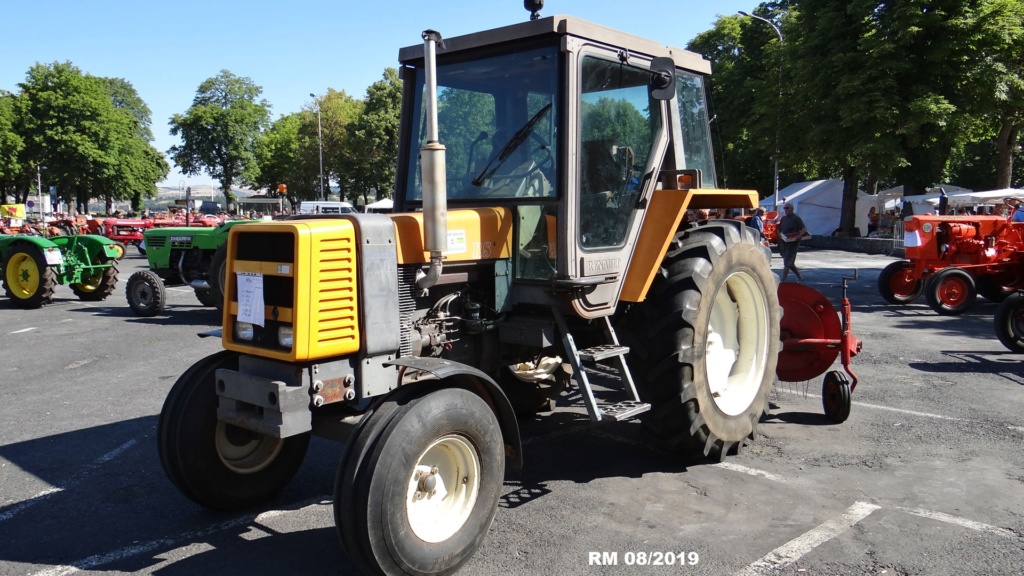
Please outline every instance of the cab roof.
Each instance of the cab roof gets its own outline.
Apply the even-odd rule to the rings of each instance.
[[[671,57],[678,68],[701,74],[711,74],[711,63],[698,54],[680,48],[668,47],[647,39],[566,15],[556,15],[484,31],[443,39],[443,46],[436,47],[438,57],[463,51],[542,36],[572,36],[654,57]],[[422,43],[401,48],[399,52],[399,61],[403,64],[413,65],[424,60],[424,48]]]

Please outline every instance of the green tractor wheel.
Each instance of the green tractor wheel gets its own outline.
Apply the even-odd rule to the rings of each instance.
[[[116,261],[109,261],[111,266],[102,270],[90,277],[83,277],[80,283],[70,285],[71,289],[78,298],[83,301],[101,301],[105,299],[113,293],[117,285],[119,269]]]
[[[48,265],[40,248],[27,242],[18,242],[13,246],[3,266],[3,286],[7,297],[11,299],[16,307],[28,309],[38,308],[52,301],[57,283],[57,278],[53,269]]]

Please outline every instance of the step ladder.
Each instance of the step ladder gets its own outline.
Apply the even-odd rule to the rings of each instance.
[[[603,318],[603,330],[607,343],[579,350],[576,346],[562,312],[556,307],[552,307],[564,347],[573,369],[573,377],[582,393],[590,418],[595,422],[603,420],[620,421],[626,420],[648,411],[651,407],[649,403],[641,402],[625,360],[629,347],[620,345],[609,317]],[[623,385],[631,399],[612,403],[598,404],[587,374],[583,367],[583,363],[594,363],[611,358]]]

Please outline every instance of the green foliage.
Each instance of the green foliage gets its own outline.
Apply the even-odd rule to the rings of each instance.
[[[168,152],[183,174],[193,176],[205,172],[220,183],[227,205],[232,206],[235,200],[231,188],[236,181],[246,184],[255,184],[260,179],[256,150],[260,133],[269,126],[270,105],[266,100],[258,99],[263,90],[248,78],[236,76],[224,69],[218,76],[210,78],[201,83],[191,106],[184,114],[175,114],[170,121],[170,134],[181,137],[182,145],[172,147]]]
[[[365,202],[369,190],[375,190],[378,198],[389,198],[393,196],[398,145],[399,116],[401,104],[401,87],[396,69],[387,67],[382,78],[368,88],[363,111],[359,118],[349,125],[349,136],[352,150],[359,153],[348,156],[345,172],[351,177],[353,194],[362,193]]]
[[[14,130],[15,120],[15,109],[17,96],[0,90],[0,203],[5,203],[9,194],[14,198],[14,203],[21,203],[24,198],[17,195],[18,187],[18,178],[23,172],[19,159],[24,143],[22,137]],[[25,185],[22,190],[28,190]]]
[[[69,62],[46,65],[37,64],[30,69],[24,82],[19,85],[22,91],[15,101],[14,129],[23,138],[24,146],[20,154],[23,178],[40,165],[44,183],[56,186],[61,200],[76,206],[86,206],[90,198],[105,198],[109,200],[132,200],[136,206],[141,206],[141,197],[155,195],[155,183],[167,176],[168,165],[148,141],[149,111],[130,84],[123,80],[99,78],[84,74]]]
[[[1009,186],[1024,108],[1024,4],[1016,0],[909,0],[897,3],[874,0],[803,0],[761,4],[754,13],[779,25],[785,40],[782,46],[771,27],[750,17],[730,16],[720,18],[713,29],[698,36],[688,46],[711,60],[715,73],[709,83],[719,170],[733,187],[755,185],[764,197],[771,188],[770,174],[776,130],[779,135],[784,185],[802,179],[843,177],[855,180],[860,177],[904,184],[909,194],[956,174],[997,174],[980,188]],[[977,155],[983,142],[995,142],[995,152],[987,160]],[[980,163],[998,164],[1000,169],[978,170]]]

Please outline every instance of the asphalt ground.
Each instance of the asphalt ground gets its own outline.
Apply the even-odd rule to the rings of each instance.
[[[838,303],[840,277],[858,268],[859,280],[849,282],[853,331],[865,344],[852,366],[859,379],[849,420],[833,425],[822,414],[819,380],[778,384],[752,444],[723,464],[681,461],[656,449],[639,422],[591,424],[577,392],[562,397],[556,411],[520,423],[524,442],[525,470],[508,476],[497,516],[482,547],[459,574],[910,574],[1024,574],[1024,419],[1021,415],[1024,357],[1006,352],[992,333],[994,304],[981,300],[962,317],[938,317],[923,301],[902,308],[885,304],[876,290],[877,274],[893,258],[804,248],[798,258],[808,284]],[[278,498],[258,509],[232,514],[210,512],[186,500],[168,481],[159,463],[154,435],[161,404],[174,381],[191,363],[220,349],[219,341],[195,336],[219,325],[219,314],[201,307],[189,289],[170,289],[167,314],[149,319],[135,318],[126,304],[123,286],[146,261],[132,251],[121,263],[119,291],[105,302],[84,304],[62,285],[53,305],[21,312],[0,296],[0,574],[46,576],[73,574],[351,574],[355,571],[338,545],[331,508],[334,474],[344,445],[315,438],[300,472]],[[609,375],[596,371],[594,379],[610,385]]]

